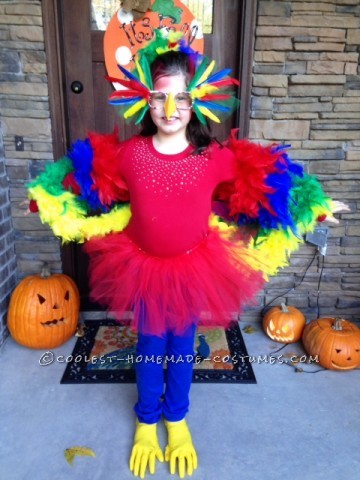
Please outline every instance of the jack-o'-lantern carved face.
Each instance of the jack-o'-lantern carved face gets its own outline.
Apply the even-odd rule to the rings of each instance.
[[[52,312],[53,317],[51,319],[47,320],[44,319],[40,321],[41,325],[45,327],[50,327],[59,326],[68,322],[70,313],[69,309],[70,293],[68,289],[66,289],[63,300],[57,301],[55,298],[55,303],[53,303],[54,298],[52,294],[50,301],[50,305],[45,305],[49,301],[44,296],[39,293],[38,292],[37,296],[39,303],[46,311],[44,314],[45,315]],[[39,314],[39,318],[43,317],[40,315],[41,307],[38,308]],[[62,293],[58,291],[57,293]],[[53,306],[51,307],[52,302]]]
[[[360,366],[360,329],[354,324],[343,319],[330,318],[317,319],[311,322],[305,327],[303,335],[303,341],[304,347],[308,354],[312,356],[318,356],[319,363],[325,368],[335,370],[350,370]]]
[[[282,343],[292,343],[296,342],[301,338],[302,332],[306,322],[305,318],[301,312],[294,307],[290,306],[286,306],[282,303],[280,307],[275,307],[268,311],[264,317],[263,322],[263,327],[266,334],[273,340]]]
[[[267,328],[266,333],[267,333],[269,337],[276,341],[281,342],[289,343],[293,342],[294,338],[294,332],[291,331],[290,326],[288,323],[281,325],[280,326],[278,321],[278,325],[277,327],[272,319],[271,319]]]
[[[43,270],[42,274],[25,278],[16,288],[11,298],[8,315],[8,325],[13,338],[20,344],[33,348],[53,348],[66,342],[75,332],[78,320],[80,302],[78,290],[72,279],[65,275],[61,274],[50,275],[49,270]]]

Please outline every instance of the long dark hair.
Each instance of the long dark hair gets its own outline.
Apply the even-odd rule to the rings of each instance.
[[[188,84],[193,74],[189,56],[182,52],[170,51],[157,57],[151,65],[151,72],[154,84],[158,78],[165,76],[174,76],[180,74],[184,75],[186,84]],[[195,152],[199,153],[207,148],[212,141],[211,132],[209,124],[203,125],[193,111],[192,116],[186,130],[186,138],[195,148]],[[145,115],[142,124],[142,129],[139,135],[146,136],[151,136],[157,133],[157,128],[152,119],[149,110]]]

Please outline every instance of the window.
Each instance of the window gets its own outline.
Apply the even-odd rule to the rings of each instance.
[[[92,30],[100,30],[104,31],[115,12],[120,8],[121,0],[91,0],[91,26]],[[201,25],[202,25],[204,34],[212,34],[213,14],[213,0],[182,0],[182,3],[187,6]]]

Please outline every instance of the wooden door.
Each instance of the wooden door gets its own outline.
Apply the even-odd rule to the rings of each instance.
[[[117,116],[113,107],[107,104],[107,100],[113,88],[104,78],[106,74],[103,51],[103,43],[104,31],[92,29],[91,0],[44,0],[44,19],[46,48],[48,53],[50,98],[54,136],[55,154],[60,157],[71,143],[86,136],[88,131],[93,130],[103,133],[110,133],[117,124],[120,129],[120,139],[126,139],[138,131],[136,127],[125,124],[123,120]],[[205,35],[205,53],[216,61],[218,68],[232,68],[232,74],[242,82],[241,97],[243,107],[241,127],[245,134],[248,104],[248,70],[239,67],[250,64],[247,51],[251,51],[256,2],[233,0],[214,0],[212,33]],[[87,259],[78,245],[72,244],[63,248],[63,270],[75,280],[80,290],[83,310],[98,308],[88,300]],[[239,113],[237,112],[225,123],[214,127],[212,133],[223,141],[228,135],[231,128],[239,125]]]

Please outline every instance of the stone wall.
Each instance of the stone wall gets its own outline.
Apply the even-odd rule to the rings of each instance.
[[[25,215],[27,205],[20,205],[26,198],[25,184],[29,179],[42,170],[46,161],[53,160],[51,127],[48,96],[46,60],[43,34],[41,0],[11,1],[0,1],[0,21],[2,68],[0,75],[1,117],[3,129],[6,168],[10,183],[11,209],[15,235],[18,272],[18,278],[38,271],[45,260],[49,263],[52,270],[61,271],[59,242],[54,238],[49,229],[41,224],[37,215]],[[16,137],[22,137],[23,144],[16,148]]]
[[[15,285],[16,281],[15,275],[16,269],[16,260],[14,246],[14,240],[11,215],[8,180],[5,169],[4,153],[1,128],[0,125],[0,349],[8,334],[6,323],[7,309],[9,301],[10,295]]]
[[[60,250],[59,243],[51,234],[48,228],[43,226],[36,215],[25,216],[26,206],[21,204],[26,198],[25,184],[33,174],[43,168],[45,161],[52,160],[52,142],[48,96],[45,53],[43,34],[41,0],[17,1],[0,1],[0,138],[1,142],[0,167],[1,206],[0,213],[0,345],[8,333],[4,326],[8,299],[17,281],[27,275],[38,271],[44,260],[48,261],[54,270],[61,271]],[[17,261],[17,270],[14,252],[14,241]],[[11,201],[10,209],[9,192]]]
[[[360,0],[286,1],[272,1],[260,0],[258,8],[253,75],[251,124],[250,138],[264,143],[274,141],[292,145],[291,157],[304,164],[307,171],[318,176],[327,194],[350,205],[351,213],[336,215],[340,220],[339,226],[329,226],[329,236],[326,256],[314,260],[300,287],[294,288],[300,281],[314,254],[314,246],[306,245],[292,258],[291,266],[271,281],[265,292],[265,303],[280,294],[278,301],[286,296],[289,303],[300,307],[310,316],[317,314],[317,301],[322,315],[343,315],[347,318],[358,318],[360,307],[360,211],[360,79],[359,56],[360,32]],[[323,259],[324,265],[318,301],[318,283]],[[292,288],[291,292],[284,295],[285,290]]]

